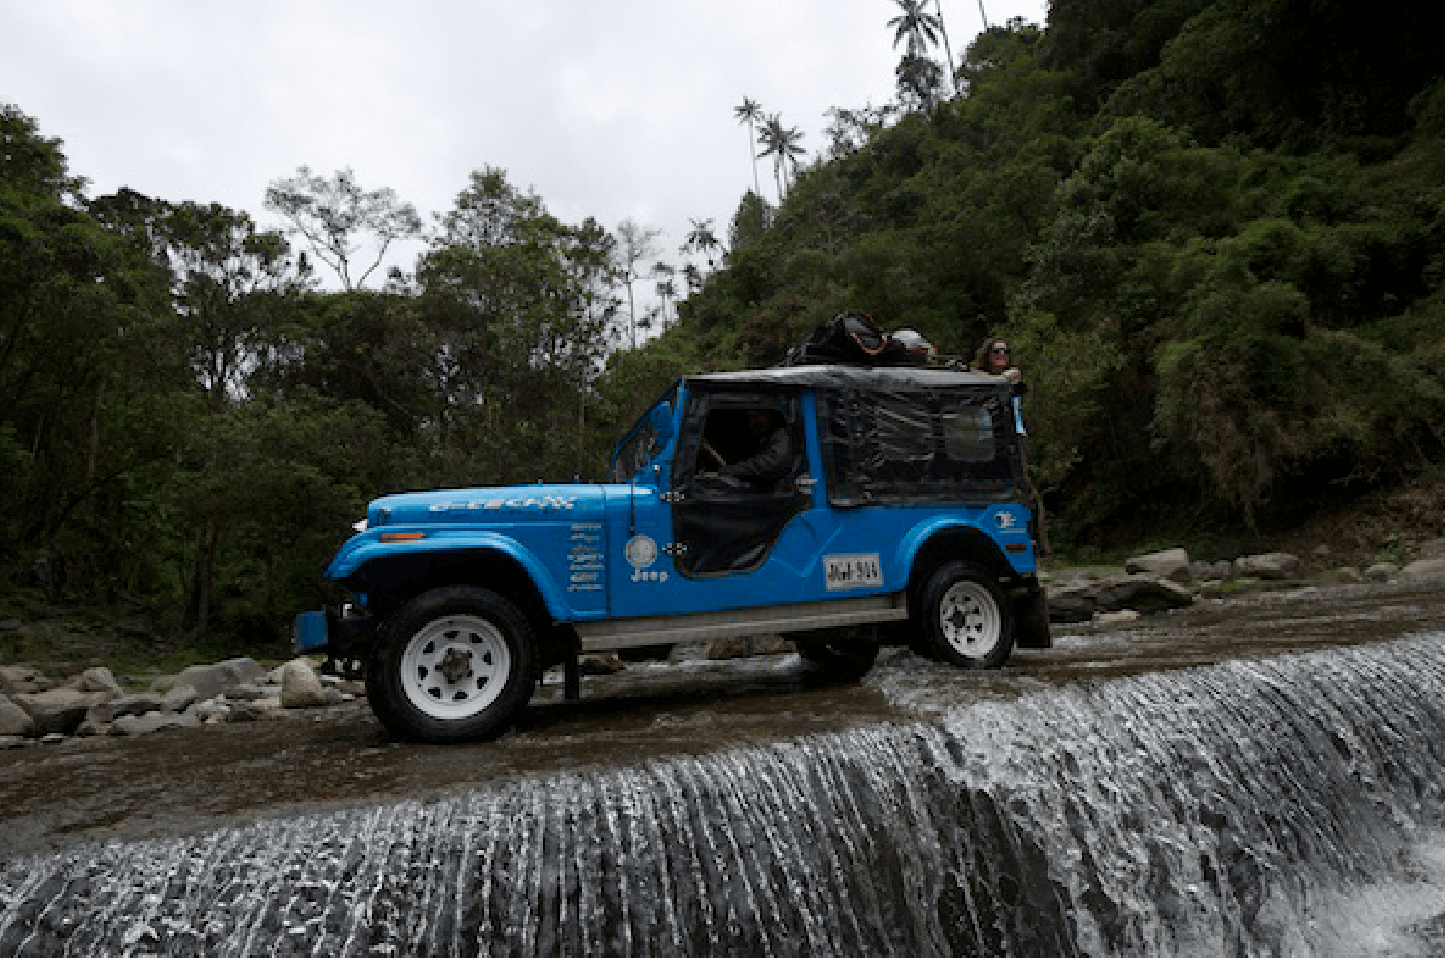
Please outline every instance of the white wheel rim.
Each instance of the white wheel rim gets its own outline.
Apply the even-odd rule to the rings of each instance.
[[[994,597],[982,584],[971,580],[963,580],[955,583],[946,591],[939,605],[939,628],[948,646],[959,655],[974,659],[981,659],[993,652],[1000,642],[1002,633],[1002,616]]]
[[[410,704],[432,718],[452,720],[474,716],[489,707],[501,694],[512,668],[510,651],[500,630],[485,618],[469,615],[454,615],[433,620],[411,637],[401,657],[401,683]]]

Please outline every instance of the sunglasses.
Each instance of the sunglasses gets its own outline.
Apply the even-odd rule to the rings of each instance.
[[[993,347],[991,350],[992,353],[999,354],[1009,354],[1010,352],[1009,348],[1005,347]]]

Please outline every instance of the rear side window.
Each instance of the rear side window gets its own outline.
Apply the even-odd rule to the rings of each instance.
[[[995,387],[971,389],[923,389],[884,392],[853,389],[823,390],[819,395],[821,434],[830,505],[842,507],[881,503],[941,503],[980,499],[1001,499],[1016,494],[1020,469],[1016,442],[1005,396]]]

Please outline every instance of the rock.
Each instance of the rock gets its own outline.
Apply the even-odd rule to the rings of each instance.
[[[1399,566],[1390,562],[1379,562],[1368,567],[1365,572],[1365,576],[1369,581],[1382,582],[1389,580],[1399,573]]]
[[[704,642],[690,642],[688,643],[678,643],[673,646],[669,653],[668,661],[673,663],[706,659],[708,644]]]
[[[1359,568],[1355,566],[1343,566],[1330,572],[1329,575],[1341,582],[1350,583],[1360,583],[1365,581],[1365,577]]]
[[[0,692],[0,737],[24,736],[33,734],[35,727],[34,720],[27,711],[12,701],[4,694]]]
[[[177,713],[181,712],[202,698],[195,686],[188,684],[178,684],[164,694],[161,701],[161,710],[170,713]]]
[[[284,708],[310,708],[328,704],[325,693],[325,689],[310,662],[303,657],[286,662],[282,669],[282,676],[280,702]]]
[[[26,693],[31,694],[47,691],[51,686],[35,668],[22,665],[0,667],[0,693],[10,695]]]
[[[1429,581],[1445,579],[1445,558],[1429,558],[1417,560],[1406,565],[1399,571],[1399,579],[1406,581]]]
[[[111,726],[116,734],[129,735],[145,734],[166,729],[199,727],[200,721],[195,715],[183,713],[149,712],[139,716],[129,715],[117,719]]]
[[[1155,612],[1188,606],[1194,602],[1190,589],[1170,580],[1138,575],[1105,579],[1093,587],[1098,611],[1104,612],[1131,609],[1143,612]]]
[[[82,693],[72,688],[58,688],[41,693],[13,695],[12,700],[29,714],[35,723],[34,734],[44,736],[53,733],[72,734],[85,718],[90,707],[105,700],[105,693]]]
[[[11,632],[20,631],[23,627],[23,622],[15,619],[0,620],[0,632]]]
[[[1140,618],[1141,613],[1132,609],[1126,609],[1117,611],[1096,613],[1093,620],[1097,624],[1109,624],[1133,621]]]
[[[751,636],[735,636],[713,640],[709,643],[706,655],[708,659],[719,660],[759,655],[784,654],[794,652],[795,648],[791,642],[776,634],[765,633]]]
[[[194,688],[198,699],[205,700],[224,693],[233,686],[257,680],[266,672],[251,658],[235,658],[214,664],[191,666],[181,672],[176,683],[189,685]]]
[[[147,693],[125,695],[102,702],[91,707],[87,713],[85,721],[107,726],[117,718],[126,715],[140,715],[150,711],[157,711],[163,709],[163,696]]]
[[[63,742],[66,738],[65,734],[58,732],[50,732],[40,737],[41,744],[58,744]]]
[[[242,683],[229,688],[224,696],[227,700],[238,701],[253,701],[267,696],[268,692],[257,685],[249,683]]]
[[[194,706],[193,713],[203,724],[211,724],[228,720],[232,710],[231,705],[219,698],[198,703]]]
[[[1321,559],[1326,558],[1333,553],[1331,547],[1326,543],[1321,543],[1314,548],[1312,553],[1314,557]]]
[[[27,739],[23,737],[14,735],[0,735],[0,750],[17,748],[22,747],[27,743]]]
[[[615,652],[603,652],[579,656],[578,665],[579,674],[588,675],[610,675],[625,670],[626,665]]]
[[[1299,573],[1300,561],[1297,556],[1287,553],[1268,553],[1237,558],[1234,564],[1234,571],[1237,576],[1258,578],[1265,580],[1286,580],[1294,577]]]
[[[1187,551],[1181,547],[1131,558],[1125,561],[1125,571],[1129,574],[1141,574],[1183,582],[1190,578],[1190,562]]]
[[[1196,581],[1227,580],[1233,576],[1233,563],[1229,560],[1220,560],[1214,562],[1195,560],[1190,562],[1189,572],[1190,578]]]
[[[86,670],[80,675],[78,687],[81,692],[104,692],[118,696],[125,693],[108,667],[94,667]]]
[[[1049,621],[1059,623],[1074,623],[1091,621],[1098,604],[1094,592],[1094,584],[1088,583],[1067,586],[1048,590]]]

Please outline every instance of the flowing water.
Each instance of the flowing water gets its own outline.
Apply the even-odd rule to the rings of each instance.
[[[700,755],[681,755],[615,768],[521,776],[454,794],[252,823],[160,840],[99,843],[0,861],[0,955],[958,955],[1425,955],[1445,950],[1445,634],[1425,633],[1390,642],[1229,661],[1166,672],[1047,685],[1011,698],[953,703],[936,692],[916,718]],[[894,700],[916,699],[927,672],[901,657],[868,680]]]

